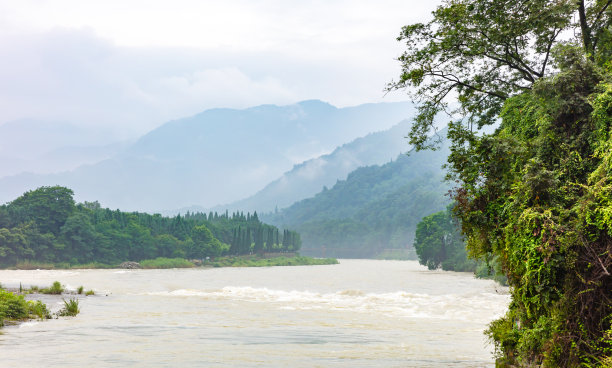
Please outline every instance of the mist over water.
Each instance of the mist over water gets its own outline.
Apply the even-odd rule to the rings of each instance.
[[[0,340],[0,356],[5,367],[162,366],[196,367],[201,366],[237,367],[262,366],[324,367],[493,367],[492,349],[482,332],[490,321],[504,313],[509,300],[507,290],[490,281],[474,279],[471,274],[427,270],[413,261],[342,260],[339,265],[286,267],[157,270],[0,271],[0,279],[5,286],[31,285],[46,286],[57,280],[74,289],[80,285],[96,290],[96,296],[81,299],[81,312],[77,317],[23,324],[4,328]],[[62,299],[46,299],[52,309],[59,309]]]

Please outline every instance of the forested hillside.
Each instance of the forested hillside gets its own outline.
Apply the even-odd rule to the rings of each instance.
[[[442,166],[448,154],[448,145],[444,144],[439,151],[412,152],[408,155],[402,154],[395,160],[383,165],[377,165],[360,168],[350,173],[346,180],[340,180],[331,188],[326,188],[312,198],[301,201],[277,213],[264,214],[263,218],[268,222],[293,228],[302,235],[303,253],[329,256],[366,258],[375,256],[385,249],[404,249],[411,248],[416,226],[422,217],[445,208],[449,201],[446,195],[450,185],[443,181],[444,173]]]
[[[135,212],[130,213],[102,208],[97,202],[75,203],[72,190],[57,186],[40,188],[28,192],[9,203],[0,207],[0,266],[13,266],[21,262],[36,262],[80,264],[94,262],[114,264],[129,260],[136,261],[161,257],[200,259],[228,254],[235,255],[268,252],[294,252],[300,249],[300,237],[296,232],[285,230],[280,232],[278,228],[262,223],[256,214],[233,213],[189,214],[184,216],[166,217]]]
[[[287,207],[298,201],[315,195],[325,186],[332,186],[338,180],[344,180],[348,174],[359,167],[371,165],[382,164],[397,157],[399,153],[407,152],[410,147],[404,136],[410,127],[410,122],[406,120],[387,130],[372,133],[336,148],[333,152],[304,162],[297,165],[254,195],[242,200],[230,204],[214,207],[218,210],[233,209],[266,212]]]

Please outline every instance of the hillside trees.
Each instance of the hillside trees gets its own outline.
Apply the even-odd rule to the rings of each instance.
[[[406,26],[399,38],[407,43],[407,51],[401,58],[403,75],[390,88],[417,87],[411,92],[422,96],[419,116],[410,137],[419,148],[426,148],[425,140],[435,114],[448,108],[447,96],[457,95],[459,105],[449,129],[449,137],[452,141],[448,177],[455,180],[454,198],[469,252],[473,257],[494,257],[501,265],[511,287],[512,301],[506,316],[492,323],[488,333],[497,345],[499,366],[535,366],[556,367],[595,366],[609,361],[612,344],[612,220],[611,154],[612,150],[612,73],[610,32],[612,1],[522,1],[455,0],[446,2],[435,11],[431,23]],[[478,128],[496,122],[500,124],[493,134],[478,133]],[[559,42],[560,35],[565,35],[566,41]],[[573,32],[578,37],[567,40]]]

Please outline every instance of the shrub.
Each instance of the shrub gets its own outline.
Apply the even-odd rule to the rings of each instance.
[[[58,313],[59,316],[76,316],[80,311],[79,306],[79,302],[76,298],[72,298],[67,301],[68,300],[63,300],[64,304],[64,306]]]
[[[40,301],[36,300],[38,301],[28,301],[28,313],[31,315],[38,317],[40,319],[47,319],[51,318],[51,315],[45,304]]]
[[[57,295],[62,293],[64,290],[64,289],[60,283],[59,281],[55,281],[50,288],[46,288],[39,290],[42,292],[40,293],[49,294],[53,294]]]

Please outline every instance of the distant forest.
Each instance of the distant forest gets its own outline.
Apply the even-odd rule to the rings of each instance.
[[[451,187],[444,179],[445,173],[442,167],[449,153],[448,142],[445,138],[446,131],[440,131],[438,137],[441,141],[439,151],[412,151],[408,155],[402,154],[395,160],[382,165],[375,165],[359,168],[350,173],[345,180],[340,180],[331,188],[325,188],[314,197],[300,201],[278,212],[262,214],[262,220],[275,225],[294,229],[301,234],[303,241],[302,253],[309,255],[354,258],[373,258],[390,249],[413,250],[412,245],[417,225],[423,217],[444,209],[451,202],[447,195]]]
[[[159,257],[178,257],[190,259],[199,259],[224,255],[238,255],[268,252],[294,252],[300,250],[301,242],[299,234],[294,231],[285,230],[281,232],[277,227],[265,224],[260,221],[256,212],[252,214],[239,212],[218,214],[188,213],[184,216],[164,217],[160,214],[130,213],[101,207],[98,202],[75,203],[72,190],[61,186],[39,188],[28,192],[18,198],[0,207],[0,266],[10,266],[25,261],[79,264],[94,262],[114,264],[129,260],[134,261]]]

